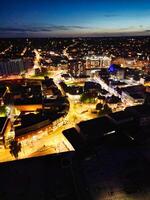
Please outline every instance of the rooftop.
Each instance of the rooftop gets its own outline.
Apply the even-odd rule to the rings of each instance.
[[[110,118],[114,120],[116,124],[117,123],[118,124],[119,123],[123,123],[121,122],[132,120],[133,119],[133,115],[130,113],[125,111],[122,111],[118,112],[109,114]]]
[[[142,105],[141,105],[129,107],[128,107],[124,110],[127,111],[137,116],[140,116],[145,115],[150,116],[150,106],[148,105],[144,105],[146,104]]]
[[[80,128],[81,133],[90,140],[90,138],[100,138],[102,137],[109,132],[114,131],[115,129],[115,125],[112,120],[108,117],[106,116],[104,116],[102,117],[90,120],[84,122],[80,122],[80,123],[76,125]]]
[[[39,200],[44,199],[49,200],[47,199],[72,200],[77,200],[77,194],[73,179],[71,168],[67,163],[69,163],[69,159],[73,157],[74,152],[68,152],[70,153],[65,153],[54,155],[35,158],[20,160],[13,162],[6,163],[0,164],[0,178],[3,184],[1,191],[1,198],[6,200],[13,199],[19,199],[23,200],[30,199],[35,199]],[[66,160],[66,165],[65,163]],[[14,182],[15,179],[15,184]]]

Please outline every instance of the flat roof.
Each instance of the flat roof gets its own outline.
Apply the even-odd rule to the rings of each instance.
[[[87,190],[84,191],[90,195],[90,199],[94,200],[96,199],[111,200],[109,199],[116,200],[120,200],[131,199],[135,200],[140,199],[150,199],[149,191],[150,187],[149,181],[150,173],[149,166],[150,168],[149,160],[145,158],[146,150],[144,152],[143,148],[139,149],[131,147],[123,148],[121,146],[114,148],[115,147],[109,148],[105,147],[96,152],[96,154],[88,157],[88,159],[83,160],[81,165],[78,166],[80,174],[79,178],[80,176],[85,181]],[[110,144],[115,140],[114,138],[110,139]],[[122,138],[123,143],[125,138]],[[149,155],[149,150],[148,153]]]
[[[77,200],[77,193],[72,174],[72,172],[68,163],[70,159],[74,157],[74,152],[66,152],[68,153],[63,153],[34,158],[30,158],[6,163],[0,163],[0,178],[3,184],[1,188],[1,199],[20,199],[24,200],[33,198],[37,200],[46,199],[57,199],[62,200],[66,199]],[[14,180],[15,180],[15,184],[12,184]],[[66,162],[66,168],[65,165],[65,160]]]
[[[139,114],[140,116],[145,115],[146,115],[150,116],[150,105],[138,105],[136,106],[128,107],[124,110],[135,114]]]
[[[118,112],[109,114],[110,117],[117,122],[124,121],[122,120],[132,119],[133,117],[134,116],[130,113],[126,111],[120,111]]]
[[[136,85],[134,86],[130,86],[122,88],[122,91],[130,93],[140,93],[145,92],[145,87],[142,85]]]
[[[102,116],[104,117],[97,118],[83,122],[81,122],[78,124],[77,124],[83,134],[84,135],[90,137],[88,138],[100,137],[105,136],[103,135],[107,133],[107,132],[115,130],[115,126],[116,127],[113,121],[107,116]]]
[[[82,148],[83,143],[83,139],[80,134],[79,134],[75,128],[72,128],[68,129],[64,131],[63,130],[63,134],[71,144],[74,148],[76,150],[80,149],[81,148]]]

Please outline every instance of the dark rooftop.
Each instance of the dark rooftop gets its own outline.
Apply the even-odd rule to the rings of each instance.
[[[16,161],[7,163],[0,164],[0,179],[3,184],[1,186],[0,195],[2,199],[10,200],[11,199],[21,200],[34,199],[39,200],[43,199],[48,200],[56,199],[61,200],[77,200],[77,195],[72,172],[69,160],[71,160],[73,156],[74,152],[70,152],[68,153],[64,153],[56,155],[47,156]],[[66,159],[66,164],[64,163]]]
[[[150,105],[143,104],[145,105],[140,105],[129,107],[128,107],[124,110],[127,111],[135,115],[136,113],[136,116],[149,115],[150,117]]]
[[[137,85],[135,86],[131,86],[123,88],[122,87],[122,91],[126,92],[130,94],[140,94],[145,92],[145,87],[142,85]]]
[[[100,138],[104,136],[107,132],[110,132],[115,130],[115,125],[112,120],[108,117],[107,116],[103,116],[103,117],[98,118],[79,123],[78,126],[79,127],[82,134],[86,137],[90,139],[91,138]]]
[[[63,134],[72,145],[74,149],[78,151],[78,150],[82,150],[80,149],[82,148],[84,144],[83,139],[81,136],[81,134],[79,134],[75,128],[70,128],[72,129],[68,129],[64,131],[63,130]]]
[[[133,115],[130,113],[126,111],[120,111],[118,112],[109,114],[110,118],[113,119],[114,122],[118,124],[123,122],[133,120]]]

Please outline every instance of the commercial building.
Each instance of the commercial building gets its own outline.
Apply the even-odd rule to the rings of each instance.
[[[111,62],[111,58],[106,56],[99,56],[91,55],[93,56],[88,56],[85,58],[86,62],[86,69],[97,68],[101,68],[110,66]]]
[[[39,109],[42,109],[42,96],[41,85],[37,85],[34,84],[30,85],[15,85],[11,87],[11,91],[13,95],[14,104],[17,109],[21,111],[35,111]]]
[[[3,75],[9,76],[7,75],[17,75],[24,71],[24,67],[23,60],[21,59],[6,59],[8,60],[4,60],[0,61],[0,75],[4,76]]]
[[[82,122],[76,125],[76,129],[79,134],[81,134],[85,141],[85,142],[96,145],[94,144],[100,143],[103,137],[108,134],[116,132],[115,131],[115,124],[112,122],[113,121],[106,116],[104,116],[99,118],[98,118]],[[107,123],[107,127],[106,125]]]
[[[123,111],[118,112],[107,115],[94,119],[82,122],[81,122],[75,126],[77,127],[63,131],[64,136],[67,138],[74,148],[78,151],[84,148],[87,148],[91,146],[91,148],[99,148],[107,138],[111,137],[111,136],[115,138],[116,137],[121,136],[120,139],[125,139],[126,144],[130,144],[133,142],[140,144],[147,143],[147,139],[150,143],[149,127],[150,129],[150,106],[145,104],[144,105],[140,105],[129,107],[128,107]],[[77,145],[77,143],[80,139],[80,141]],[[84,145],[82,144],[80,143],[84,143]],[[73,138],[72,136],[73,133]]]
[[[145,87],[141,85],[136,85],[138,86],[131,86],[123,88],[122,89],[122,93],[121,98],[123,102],[130,106],[141,104],[144,104],[145,98]]]

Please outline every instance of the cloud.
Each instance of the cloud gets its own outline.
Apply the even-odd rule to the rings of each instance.
[[[119,31],[127,31],[132,30],[137,28],[134,26],[130,26],[128,27],[120,28]]]
[[[120,15],[114,14],[105,14],[104,17],[108,18],[117,17]]]
[[[93,27],[95,28],[80,26],[74,26],[54,25],[43,25],[45,26],[39,25],[41,26],[33,26],[15,27],[17,28],[11,27],[0,27],[0,37],[102,37],[121,36],[142,36],[150,35],[150,29],[143,28],[143,26],[137,26],[139,27],[131,26],[118,29],[107,29],[99,28]]]
[[[27,33],[31,32],[29,33],[45,32],[61,31],[68,31],[75,30],[86,29],[89,27],[77,26],[67,26],[59,25],[61,26],[57,25],[49,25],[51,26],[31,27],[21,27],[17,28],[11,27],[0,27],[0,33],[10,32],[11,34],[11,32],[14,33],[14,32],[19,33],[19,32],[24,33],[29,32]]]
[[[150,30],[144,30],[145,33],[150,33]]]
[[[143,25],[139,25],[140,28],[143,28]]]
[[[106,32],[101,32],[97,33],[99,32],[94,32],[90,34],[89,34],[86,36],[93,37],[114,37],[129,36],[150,36],[150,30],[145,30],[143,31],[122,31]]]

